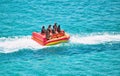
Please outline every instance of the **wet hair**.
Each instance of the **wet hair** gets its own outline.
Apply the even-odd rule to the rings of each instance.
[[[55,27],[56,26],[53,26],[53,30]]]
[[[51,25],[49,25],[48,28],[51,28]]]
[[[41,33],[45,33],[46,32],[45,27],[46,26],[42,26]]]
[[[45,28],[45,26],[42,26],[42,28]]]
[[[54,26],[57,26],[57,23],[54,23]]]
[[[57,26],[60,28],[60,25]]]

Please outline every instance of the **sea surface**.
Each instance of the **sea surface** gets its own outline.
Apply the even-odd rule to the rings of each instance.
[[[120,0],[0,0],[0,76],[120,76]],[[69,35],[70,33],[70,38],[69,42],[51,46],[42,46],[37,43],[31,39],[31,36],[32,32],[37,31],[35,32],[40,32],[43,25],[47,28],[49,24],[53,25],[55,23],[61,25],[61,29],[65,30]]]

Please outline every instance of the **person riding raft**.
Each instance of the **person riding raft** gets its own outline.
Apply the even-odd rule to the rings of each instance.
[[[41,32],[41,34],[45,34],[46,35],[46,39],[49,40],[54,38],[58,38],[59,37],[64,36],[64,34],[65,34],[63,30],[62,32],[59,24],[57,28],[57,24],[56,22],[53,26],[53,29],[51,29],[51,25],[49,25],[46,31],[44,26],[43,25]]]
[[[47,30],[46,33],[46,38],[47,40],[51,39],[52,32],[51,25],[49,25]]]
[[[43,26],[41,30],[41,34],[45,34],[46,32],[45,26]]]

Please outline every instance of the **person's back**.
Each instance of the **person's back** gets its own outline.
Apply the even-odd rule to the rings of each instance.
[[[51,38],[57,38],[57,35],[55,29],[52,29],[52,34]]]
[[[52,34],[56,34],[55,31],[55,29],[52,29]]]
[[[47,28],[46,35],[46,39],[49,40],[50,38],[50,33],[48,29]]]
[[[43,26],[41,32],[41,34],[45,34],[46,33],[45,26]]]
[[[57,30],[57,24],[56,22],[53,26],[54,26],[53,30],[54,28],[56,32]]]
[[[55,35],[57,35],[55,30],[55,26],[53,26],[51,38],[56,38],[57,36]]]
[[[51,33],[52,32],[51,25],[49,25],[48,28],[49,32]]]
[[[61,31],[60,25],[58,25],[57,32],[60,33]]]

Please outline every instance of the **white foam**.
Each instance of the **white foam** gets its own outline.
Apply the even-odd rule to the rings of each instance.
[[[74,43],[85,44],[89,44],[90,45],[95,44],[99,44],[109,42],[116,41],[120,41],[120,35],[112,35],[114,34],[110,35],[112,34],[108,34],[94,35],[96,34],[92,35],[92,34],[89,36],[81,36],[75,35],[71,37],[70,42]]]
[[[31,39],[31,36],[24,36],[20,37],[12,37],[6,38],[4,37],[0,38],[0,52],[7,53],[17,51],[21,49],[35,49],[33,50],[42,49],[47,47],[49,46],[42,46],[37,43]],[[106,43],[104,42],[119,41],[120,43],[120,35],[116,34],[118,35],[109,34],[105,34],[97,35],[97,34],[95,35],[91,34],[90,36],[83,36],[75,35],[71,35],[70,41],[70,45],[71,43],[74,44],[72,43],[79,44],[88,44],[90,45],[97,44]],[[58,46],[52,46],[54,47],[58,47],[62,45],[56,45]],[[69,44],[68,42],[67,44]]]
[[[31,39],[31,36],[22,36],[24,37],[20,37],[6,38],[2,37],[4,38],[0,38],[0,48],[1,52],[7,53],[17,51],[21,49],[26,49],[24,48],[31,49],[41,49],[46,47],[40,45]]]

